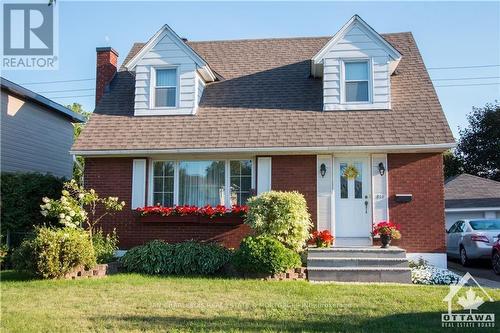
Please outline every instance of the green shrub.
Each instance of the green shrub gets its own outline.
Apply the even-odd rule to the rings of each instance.
[[[221,270],[224,265],[230,261],[231,256],[231,252],[224,247],[213,243],[202,243],[194,241],[185,242],[176,244],[175,245],[174,255],[172,259],[172,264],[174,268],[173,272],[176,274],[183,274],[190,275],[195,274],[208,275],[213,274]]]
[[[154,240],[143,245],[135,247],[129,250],[120,260],[126,270],[132,272],[151,274],[159,274],[164,275],[168,274],[201,275],[207,275],[214,274],[221,270],[224,265],[230,261],[231,253],[228,249],[216,244],[195,242],[191,241],[175,244],[171,244],[158,240]]]
[[[19,232],[28,232],[33,230],[33,226],[42,226],[46,220],[40,213],[40,205],[42,197],[46,196],[53,197],[59,196],[63,186],[64,179],[55,177],[51,175],[46,175],[35,173],[1,173],[1,232],[4,236],[8,230]]]
[[[248,273],[263,273],[272,274],[281,273],[293,268],[301,267],[301,257],[295,252],[287,248],[280,242],[268,236],[256,236],[258,237],[249,236],[242,240],[239,248],[233,256],[233,264],[238,271]]]
[[[115,259],[115,251],[118,250],[118,237],[115,230],[113,230],[113,233],[104,235],[103,230],[99,230],[92,235],[92,241],[97,262],[98,264],[105,263],[109,263]]]
[[[130,272],[134,272],[148,274],[166,274],[170,273],[171,261],[173,254],[173,246],[161,240],[154,240],[143,245],[135,247],[127,251],[124,256],[119,259],[125,269]]]
[[[248,202],[249,210],[247,214],[245,223],[251,226],[255,231],[257,235],[271,236],[279,241],[287,247],[295,251],[300,252],[304,247],[309,236],[309,230],[312,226],[310,216],[307,209],[307,204],[303,195],[297,192],[282,192],[272,191],[263,193],[255,197],[250,198]]]
[[[77,267],[82,266],[89,268],[96,264],[95,255],[89,235],[85,230],[77,228],[68,228],[56,229],[43,227],[36,230],[34,238],[25,240],[15,252],[13,257],[14,267],[19,271],[24,271],[43,278],[58,278],[63,276]]]

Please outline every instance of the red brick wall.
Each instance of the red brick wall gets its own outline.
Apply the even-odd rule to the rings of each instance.
[[[402,239],[393,243],[411,252],[445,252],[445,226],[444,203],[444,187],[442,155],[434,153],[424,154],[388,154],[389,215],[390,220],[401,225]],[[408,203],[395,203],[395,194],[409,194],[413,195],[412,201]]]
[[[309,212],[315,227],[316,227],[317,215],[317,202],[316,155],[288,155],[286,156],[272,156],[271,166],[272,164],[271,186],[273,190],[286,191],[298,191],[304,195],[308,205]]]
[[[213,241],[221,243],[228,247],[237,247],[243,237],[249,233],[250,229],[245,225],[221,225],[191,222],[161,222],[155,223],[139,221],[130,208],[132,185],[132,158],[87,158],[85,162],[85,187],[95,189],[100,196],[117,196],[127,204],[123,211],[111,216],[106,216],[100,225],[104,231],[110,233],[115,227],[119,238],[119,249],[128,249],[154,239],[160,239],[174,243],[192,239]]]

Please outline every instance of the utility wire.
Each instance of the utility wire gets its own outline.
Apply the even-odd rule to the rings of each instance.
[[[432,79],[432,81],[456,81],[469,80],[492,79],[496,79],[500,78],[500,77],[476,77],[474,78],[471,77],[467,78],[446,78]],[[45,91],[37,92],[38,94],[57,93],[71,92],[86,91],[92,91],[96,89],[94,88],[88,88],[84,89],[75,89],[59,90]],[[458,84],[442,85],[438,85],[435,87],[454,86],[464,86],[473,85],[471,86],[480,85],[493,85],[500,84],[500,83],[496,83],[492,82],[494,83],[470,83]]]
[[[88,91],[95,90],[95,88],[90,88],[86,89],[78,89],[60,90],[46,91],[38,92],[38,94],[51,93],[67,92],[80,91]]]
[[[499,83],[488,83],[468,84],[461,84],[441,85],[437,85],[434,87],[450,87],[469,86],[481,86],[496,85],[500,85],[500,81]],[[91,97],[95,96],[94,94],[91,94],[87,95],[82,95],[62,96],[51,96],[50,98],[54,99],[59,98],[68,98],[87,97]]]
[[[485,86],[496,85],[500,85],[500,81],[496,83],[471,83],[459,84],[439,85],[435,85],[436,88],[441,87],[451,87],[472,86]],[[83,89],[67,90],[53,91],[39,92],[39,94],[52,93],[68,92],[79,91],[93,91],[94,89],[95,88],[91,88],[87,89]],[[80,97],[87,97],[94,96],[93,94],[91,95],[82,95],[60,96],[54,97],[56,96],[48,96],[51,98],[66,98],[75,97],[73,98]]]
[[[468,86],[479,86],[496,85],[500,85],[500,82],[496,83],[486,83],[468,84],[459,84],[441,85],[437,85],[434,87],[451,87]]]
[[[426,68],[429,70],[437,70],[458,69],[483,68],[500,67],[500,64],[490,64],[488,65],[457,66],[443,67],[432,67]],[[50,81],[32,82],[20,83],[23,85],[33,85],[44,84],[63,83],[74,82],[91,81],[96,79],[94,78],[86,78],[82,79],[78,79],[62,80]],[[473,80],[494,79],[498,79],[500,77],[494,76],[496,77],[478,77],[456,78],[446,78],[430,79],[433,81],[450,81]],[[479,83],[475,84],[472,83],[468,84],[461,84],[439,85],[434,87],[446,87],[469,86],[475,86],[496,85],[500,83]],[[87,89],[78,89],[56,90],[39,92],[39,94],[52,93],[67,92],[86,91],[90,91],[95,89],[93,88],[89,88]],[[58,98],[89,97],[95,95],[80,95],[78,96],[68,96],[50,97],[53,98]]]
[[[89,94],[91,95],[84,95],[68,96],[64,96],[50,97],[51,99],[64,98],[69,98],[86,97],[92,97],[96,96],[93,94]]]
[[[500,78],[499,76],[495,76],[497,77],[477,77],[459,78],[446,78],[430,79],[433,81],[443,81],[460,80],[472,80],[489,79],[496,79]]]
[[[95,80],[95,78],[89,78],[87,79],[77,79],[67,80],[51,81],[37,82],[33,82],[21,83],[21,85],[31,85],[42,84],[61,83],[71,82],[86,81]]]
[[[475,68],[479,68],[496,67],[500,67],[500,64],[493,64],[489,65],[480,65],[466,66],[462,66],[444,67],[432,67],[426,68],[429,70],[437,70],[456,69],[460,69]]]
[[[430,67],[426,69],[428,70],[437,70],[456,69],[477,68],[499,67],[500,67],[500,64],[490,64],[488,65],[483,65],[461,66],[439,67]],[[97,79],[95,78],[86,78],[84,79],[77,79],[65,80],[51,81],[35,82],[31,82],[21,83],[19,84],[28,85],[41,84],[62,83],[68,82],[89,81]]]
[[[440,67],[430,67],[426,69],[428,70],[437,70],[456,69],[477,68],[499,67],[500,67],[500,64],[492,64],[490,65],[484,65],[462,66]],[[75,82],[88,81],[94,80],[97,78],[86,78],[84,79],[79,79],[63,80],[49,81],[33,82],[29,82],[21,83],[19,84],[26,85],[46,84],[59,83]],[[463,78],[466,79],[470,79],[468,78]],[[438,80],[442,80],[440,79],[435,79]]]

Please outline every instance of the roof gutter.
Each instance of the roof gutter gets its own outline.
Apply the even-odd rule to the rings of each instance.
[[[114,155],[129,156],[159,154],[177,154],[210,153],[257,153],[261,154],[272,153],[280,154],[278,153],[323,153],[346,152],[400,152],[404,153],[423,152],[442,152],[448,149],[455,147],[457,143],[442,143],[438,144],[402,145],[387,145],[365,146],[336,146],[314,147],[257,147],[213,148],[188,148],[166,149],[130,149],[102,150],[71,150],[70,153],[74,155],[89,156],[105,156]]]

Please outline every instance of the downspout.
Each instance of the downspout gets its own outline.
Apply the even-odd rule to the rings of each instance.
[[[82,173],[81,184],[79,185],[84,186],[84,179],[83,175],[84,169],[82,165],[81,165],[77,159],[77,156],[74,154],[72,154],[72,156],[73,162],[80,171]]]

